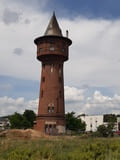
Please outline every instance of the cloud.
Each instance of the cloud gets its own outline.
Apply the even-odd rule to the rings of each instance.
[[[3,17],[2,18],[3,22],[7,25],[14,23],[18,23],[20,19],[20,16],[21,14],[17,12],[11,10],[7,8],[6,8],[3,13]]]
[[[30,24],[31,22],[29,19],[25,19],[24,23],[25,21],[25,24]]]
[[[86,91],[73,87],[66,86],[65,89],[65,98],[66,106],[65,108],[66,112],[70,112],[73,111],[77,113],[75,114],[80,114],[84,113],[89,115],[98,114],[112,114],[110,113],[116,114],[120,114],[120,95],[115,95],[111,96],[113,97],[105,96],[99,91],[95,91],[90,97],[87,97],[85,93]],[[29,109],[34,110],[37,114],[38,104],[38,99],[36,99],[25,101],[26,100],[22,97],[17,98],[13,98],[5,96],[6,97],[0,97],[0,116],[11,114],[12,114],[15,112],[23,113],[25,109]]]
[[[102,86],[119,86],[120,76],[118,73],[119,72],[120,64],[118,61],[120,59],[120,55],[119,53],[120,47],[119,43],[120,39],[120,19],[115,20],[97,19],[89,19],[81,17],[77,17],[71,20],[66,18],[58,19],[61,28],[64,34],[66,29],[68,29],[71,40],[72,39],[73,43],[69,50],[69,59],[68,63],[65,63],[65,84],[73,86],[81,86],[85,84],[89,85]],[[1,29],[0,34],[3,37],[0,41],[2,45],[0,51],[5,54],[1,54],[0,59],[0,70],[1,74],[13,76],[26,79],[32,79],[39,80],[39,76],[40,72],[39,70],[40,64],[36,59],[35,61],[36,55],[36,47],[33,42],[35,38],[43,35],[46,28],[48,24],[50,17],[48,14],[39,13],[31,12],[27,10],[22,13],[22,19],[19,24],[15,24],[12,28],[11,26],[7,28],[3,25],[1,25]],[[13,48],[18,48],[19,45],[24,50],[24,54],[21,59],[9,54]],[[14,60],[11,67],[8,62],[14,58]],[[26,24],[25,25],[25,21],[28,17],[30,23]],[[6,48],[6,43],[5,39],[9,42]],[[18,62],[22,61],[22,63]]]
[[[16,99],[10,97],[4,96],[6,97],[0,97],[0,116],[9,115],[13,114],[15,112],[22,113],[26,110],[24,109],[30,109],[35,111],[35,113],[37,109],[38,99],[33,100],[29,101],[25,101],[23,97],[20,97]]]
[[[13,52],[14,54],[18,55],[18,56],[23,54],[23,49],[21,48],[15,48]]]
[[[78,89],[74,87],[65,86],[65,95],[66,103],[77,102],[85,100],[84,99],[84,93],[83,95],[84,91],[83,89]]]

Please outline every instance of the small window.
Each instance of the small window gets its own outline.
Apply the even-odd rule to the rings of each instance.
[[[39,48],[39,52],[42,52],[44,50],[41,48]]]
[[[62,94],[60,90],[59,93],[60,99],[62,96]]]
[[[62,82],[62,78],[60,76],[59,78],[59,82]]]
[[[61,75],[61,69],[59,69],[59,75]]]
[[[41,97],[43,97],[43,89],[41,92]]]
[[[42,82],[45,82],[45,77],[42,77]]]
[[[42,64],[43,69],[45,69],[45,64]]]
[[[54,51],[55,49],[52,45],[50,48],[50,51]]]
[[[51,111],[54,112],[54,107],[52,107]]]
[[[53,72],[53,63],[51,66],[51,72]]]
[[[62,52],[66,51],[64,50],[66,49],[62,48]]]
[[[48,111],[50,114],[51,110],[50,107],[48,107]]]

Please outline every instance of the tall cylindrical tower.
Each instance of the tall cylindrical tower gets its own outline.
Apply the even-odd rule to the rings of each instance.
[[[37,119],[36,120],[36,124],[34,125],[34,129],[50,134],[58,134],[65,133],[65,116],[64,95],[64,82],[63,69],[63,65],[64,61],[68,60],[68,49],[72,42],[68,37],[63,37],[56,18],[55,13],[53,13],[53,15],[50,21],[44,36],[36,38],[34,41],[37,46],[37,59],[41,61],[42,63],[41,81],[40,90],[39,102]]]

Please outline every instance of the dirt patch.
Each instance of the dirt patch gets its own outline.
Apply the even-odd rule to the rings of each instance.
[[[15,138],[24,138],[27,139],[25,138],[31,139],[43,137],[48,137],[48,136],[38,131],[31,129],[21,130],[23,129],[13,129],[11,130],[3,131],[0,133],[0,137]]]

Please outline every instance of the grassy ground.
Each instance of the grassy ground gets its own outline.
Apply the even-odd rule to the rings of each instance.
[[[69,137],[48,137],[46,138],[42,138],[31,140],[33,139],[13,138],[0,138],[0,160],[120,160],[120,138],[92,138]]]

